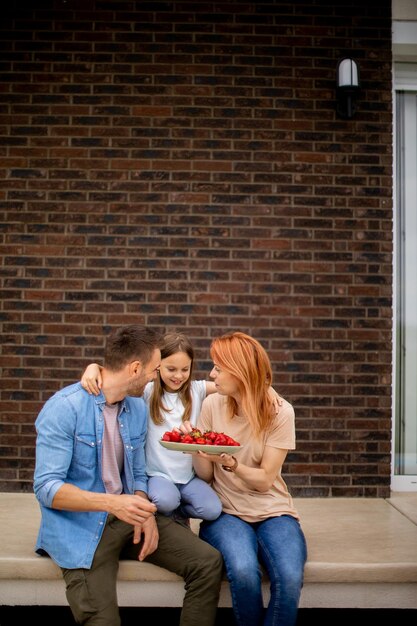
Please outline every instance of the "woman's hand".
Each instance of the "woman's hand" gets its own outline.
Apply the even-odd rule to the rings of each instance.
[[[87,390],[89,394],[99,395],[102,386],[102,382],[101,367],[96,363],[90,363],[84,371],[81,378],[81,384],[83,388]]]
[[[214,464],[216,463],[220,464],[223,470],[230,472],[235,473],[239,465],[238,460],[233,455],[225,453],[215,454],[207,453],[200,450],[193,453],[193,465],[198,477],[208,482],[212,481],[214,473]]]
[[[213,454],[204,452],[200,449],[197,453],[197,457],[206,459],[212,463],[228,464],[228,463],[227,459],[231,458],[231,455],[223,453],[221,454]],[[230,463],[231,464],[232,464],[232,460],[231,459]]]

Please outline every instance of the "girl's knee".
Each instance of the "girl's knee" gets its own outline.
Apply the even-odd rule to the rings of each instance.
[[[213,521],[217,519],[220,515],[222,511],[222,509],[221,505],[218,507],[213,507],[208,511],[207,512],[205,516],[205,519],[209,521]]]
[[[180,503],[180,499],[174,496],[168,497],[162,497],[164,498],[154,496],[150,498],[151,500],[156,506],[159,512],[165,515],[170,515],[173,511],[177,509]]]

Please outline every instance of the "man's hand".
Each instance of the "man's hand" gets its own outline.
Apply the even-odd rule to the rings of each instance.
[[[148,519],[153,518],[157,507],[146,498],[138,495],[121,494],[112,497],[109,512],[113,514],[118,518],[134,526],[143,525]]]
[[[147,556],[155,551],[158,546],[159,538],[159,533],[155,517],[153,515],[145,521],[142,525],[136,525],[134,529],[133,543],[135,544],[139,543],[143,538],[143,545],[138,555],[138,560],[143,561]]]

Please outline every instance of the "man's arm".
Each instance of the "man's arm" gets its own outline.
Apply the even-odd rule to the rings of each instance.
[[[99,493],[83,490],[69,483],[65,483],[58,490],[53,499],[52,508],[60,510],[64,510],[84,512],[91,511],[104,511],[112,514],[129,524],[136,525],[144,523],[147,519],[155,514],[156,510],[156,506],[147,499],[146,494],[139,492],[133,495],[125,494],[118,495],[103,493]]]

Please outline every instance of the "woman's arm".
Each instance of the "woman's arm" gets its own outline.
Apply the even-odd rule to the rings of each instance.
[[[266,446],[262,459],[260,467],[256,468],[250,467],[239,462],[239,455],[224,454],[218,455],[208,454],[201,452],[193,455],[193,464],[197,475],[207,482],[211,482],[213,475],[213,463],[219,463],[223,466],[236,468],[232,470],[250,489],[261,492],[265,492],[269,490],[282,467],[288,452],[287,450]]]
[[[266,445],[261,463],[260,468],[253,468],[239,463],[235,471],[236,475],[251,489],[261,492],[265,492],[269,490],[277,476],[280,473],[288,451],[284,449],[274,448]],[[239,459],[238,454],[235,458]]]
[[[205,481],[209,483],[213,480],[214,469],[213,462],[209,459],[212,455],[208,455],[202,452],[192,453],[193,461],[193,466],[196,473],[198,477]],[[213,457],[216,456],[218,455],[213,455]]]

